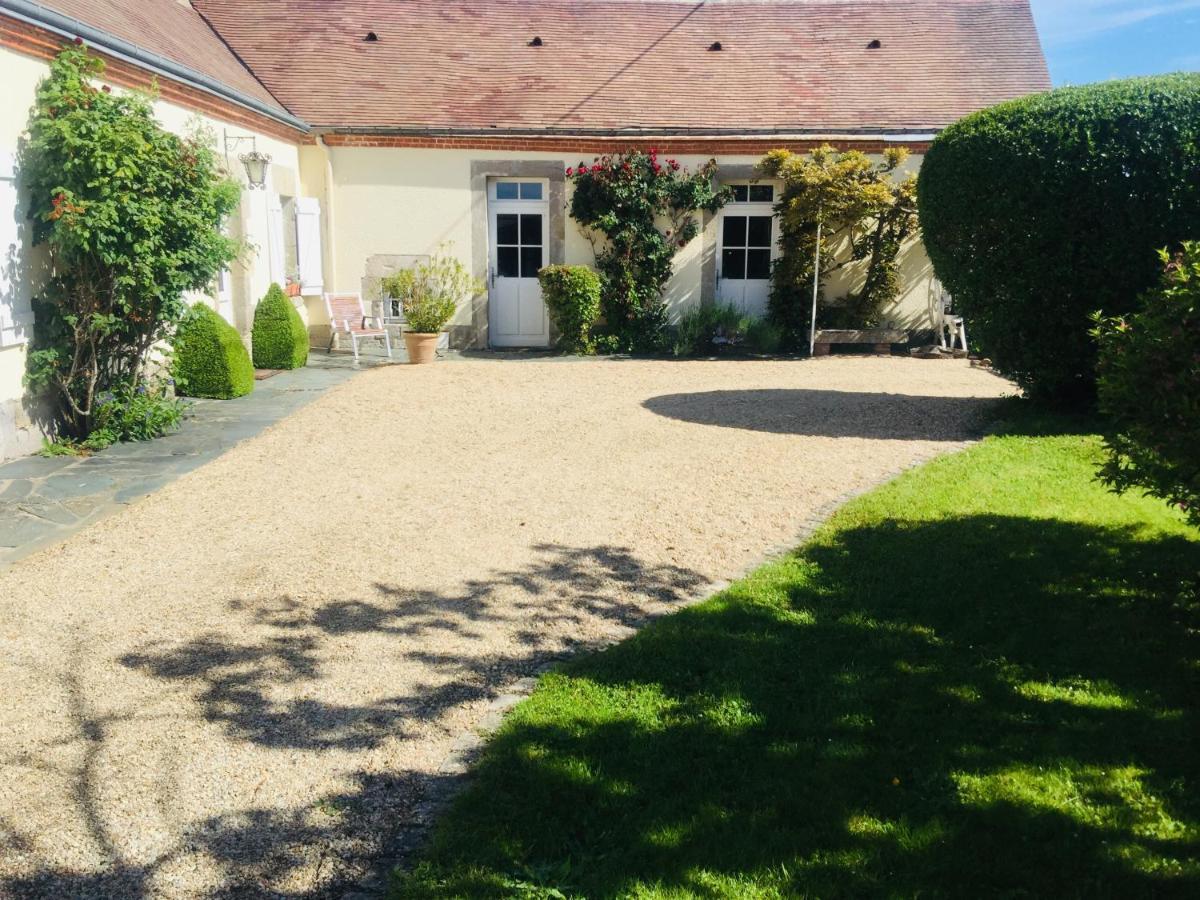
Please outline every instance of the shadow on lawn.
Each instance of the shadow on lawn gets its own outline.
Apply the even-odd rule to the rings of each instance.
[[[404,737],[415,722],[434,722],[457,704],[494,696],[514,679],[531,674],[572,647],[575,627],[599,620],[617,627],[641,624],[650,608],[670,608],[689,598],[707,582],[697,573],[680,567],[645,563],[626,548],[543,545],[532,565],[468,581],[456,590],[439,593],[378,584],[374,596],[303,604],[287,597],[266,605],[234,604],[222,628],[181,643],[150,644],[120,659],[122,665],[192,691],[199,716],[222,727],[233,741],[290,751],[369,751],[390,737]],[[85,750],[83,766],[72,773],[71,813],[95,853],[109,861],[102,871],[76,871],[46,867],[26,877],[0,878],[0,896],[62,898],[140,898],[161,895],[163,873],[179,862],[186,869],[200,856],[220,872],[220,884],[197,896],[242,897],[281,896],[314,898],[340,895],[361,872],[361,861],[397,855],[423,837],[429,812],[439,806],[460,779],[452,774],[364,771],[348,777],[353,786],[314,800],[312,808],[280,809],[267,802],[196,822],[182,808],[174,818],[183,825],[168,850],[152,860],[132,859],[123,848],[140,843],[139,836],[119,827],[100,798],[128,789],[105,781],[104,754],[122,718],[106,718],[87,706],[88,684],[78,684],[71,690],[73,732]],[[389,648],[447,676],[442,687],[405,683],[383,700],[338,703],[312,698],[304,687],[324,682],[334,640],[373,634],[389,638]],[[34,841],[15,824],[0,818],[0,853],[33,853]],[[281,888],[299,871],[323,870],[323,887]],[[455,651],[432,653],[425,642],[449,634]],[[491,630],[509,636],[495,647],[470,642]],[[156,798],[161,808],[174,809],[174,797]]]
[[[1072,523],[984,515],[843,530],[830,543],[811,545],[788,571],[732,590],[726,597],[657,622],[628,642],[567,667],[572,684],[535,696],[536,718],[518,718],[491,744],[472,786],[447,821],[432,862],[435,875],[478,863],[501,876],[546,882],[592,897],[622,896],[636,881],[705,896],[769,885],[785,896],[1195,896],[1200,887],[1200,683],[1197,585],[1200,543]],[[636,712],[644,692],[664,696],[672,710],[651,721]],[[486,895],[483,884],[466,879],[453,888],[413,896]],[[595,714],[615,689],[630,699]]]
[[[780,434],[898,440],[963,440],[979,436],[983,427],[994,418],[1000,401],[990,398],[933,396],[809,389],[760,389],[756,390],[723,390],[662,395],[646,399],[642,406],[658,415],[692,423]]]

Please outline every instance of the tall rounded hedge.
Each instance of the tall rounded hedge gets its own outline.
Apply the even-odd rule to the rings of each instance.
[[[207,305],[197,304],[191,310],[179,328],[174,343],[173,372],[179,392],[186,396],[202,398],[231,399],[250,393],[254,383],[254,373],[250,358],[237,331]]]
[[[964,118],[937,136],[924,160],[917,189],[924,240],[935,269],[984,352],[1035,399],[1063,403],[1089,401],[1094,397],[1096,348],[1089,334],[1089,315],[1098,309],[1115,316],[1135,309],[1139,295],[1157,282],[1157,250],[1200,235],[1200,74],[1181,74],[1060,89],[1004,103]]]
[[[293,303],[284,293],[278,284],[272,284],[255,309],[251,340],[254,366],[258,368],[269,369],[292,369],[304,366],[307,362],[309,345],[308,333]]]

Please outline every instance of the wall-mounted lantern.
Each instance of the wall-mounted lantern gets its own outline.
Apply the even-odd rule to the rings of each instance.
[[[226,132],[224,136],[226,161],[228,161],[230,153],[234,151],[241,142],[248,141],[251,145],[251,152],[241,154],[238,158],[245,170],[249,188],[254,189],[261,189],[265,187],[268,168],[271,158],[269,154],[260,153],[256,147],[256,137],[252,135],[231,135]]]
[[[249,187],[253,189],[265,188],[267,168],[271,159],[270,155],[253,150],[249,153],[240,155],[239,158],[246,171]]]

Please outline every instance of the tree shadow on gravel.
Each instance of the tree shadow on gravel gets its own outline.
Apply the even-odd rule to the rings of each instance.
[[[591,898],[628,896],[652,884],[661,896],[884,896],[1195,897],[1200,881],[1200,542],[1061,521],[977,515],[849,528],[806,548],[794,561],[737,585],[719,598],[654,623],[626,642],[570,664],[488,746],[471,787],[442,824],[431,860],[399,896],[504,896],[515,884],[532,883]]]
[[[371,597],[302,603],[287,597],[265,605],[233,604],[229,620],[246,625],[196,636],[187,641],[150,644],[121,658],[122,665],[191,691],[199,717],[222,727],[233,740],[285,751],[369,751],[386,739],[406,736],[416,721],[431,722],[462,703],[494,697],[518,678],[529,677],[584,643],[571,634],[598,621],[622,635],[653,612],[671,609],[690,599],[708,583],[700,574],[682,567],[644,563],[629,548],[540,545],[530,566],[497,572],[444,592],[410,590],[397,585],[376,584]],[[86,749],[84,767],[75,772],[71,815],[83,824],[97,853],[110,861],[101,872],[42,869],[27,877],[0,879],[0,896],[62,898],[140,898],[160,895],[156,876],[181,858],[205,857],[222,871],[221,885],[199,896],[230,897],[290,896],[312,898],[338,895],[349,883],[336,872],[356,870],[346,861],[393,857],[419,838],[430,815],[460,778],[451,771],[433,776],[422,773],[360,773],[356,787],[320,798],[309,809],[281,810],[268,803],[190,825],[162,856],[149,862],[129,861],[121,849],[137,837],[109,825],[99,796],[112,795],[113,785],[103,785],[103,751],[118,720],[93,715],[82,700],[72,710],[73,732]],[[380,701],[341,704],[296,695],[295,683],[319,684],[325,678],[330,643],[361,635],[394,639],[395,651],[441,675],[441,685],[411,685]],[[27,854],[34,845],[15,823],[0,822],[0,849]],[[277,888],[302,868],[315,868],[330,882],[317,890]],[[469,653],[470,641],[498,628],[510,637],[495,652]],[[439,636],[452,636],[451,649],[434,650]],[[87,685],[78,685],[72,696],[85,698]],[[188,822],[187,809],[179,809],[178,820]],[[163,796],[167,808],[177,801]]]
[[[643,401],[644,409],[665,417],[697,424],[779,434],[840,438],[844,437],[892,440],[960,441],[980,436],[985,426],[994,420],[1000,401],[990,398],[933,396],[809,389],[758,389],[754,390],[726,390],[660,395]]]
[[[152,645],[121,660],[124,665],[163,680],[200,683],[197,701],[204,719],[223,725],[233,737],[264,746],[307,750],[372,748],[385,738],[402,734],[411,718],[434,719],[451,706],[493,695],[503,682],[534,673],[555,641],[547,637],[595,620],[628,629],[645,619],[645,603],[676,605],[694,596],[707,582],[700,574],[677,566],[644,564],[626,547],[575,548],[539,544],[537,563],[464,583],[460,589],[444,593],[408,590],[395,585],[375,584],[375,599],[332,600],[314,605],[284,598],[268,606],[249,609],[240,603],[230,612],[249,614],[256,636],[248,641],[215,634],[199,636],[181,644]],[[323,648],[330,638],[357,634],[389,634],[409,658],[457,674],[455,680],[435,688],[423,687],[373,703],[340,705],[313,699],[272,700],[279,688],[299,680],[321,680]],[[483,639],[490,628],[512,630],[510,645],[482,654],[432,650],[434,635],[449,634],[460,640]],[[565,648],[553,647],[553,656],[559,656],[575,642],[568,633]]]

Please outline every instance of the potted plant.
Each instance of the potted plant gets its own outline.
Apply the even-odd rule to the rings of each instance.
[[[453,316],[459,302],[484,290],[484,284],[470,275],[467,269],[457,258],[442,252],[437,252],[427,260],[382,279],[381,288],[385,297],[398,299],[407,328],[403,334],[410,364],[431,363],[435,358],[439,335]]]

